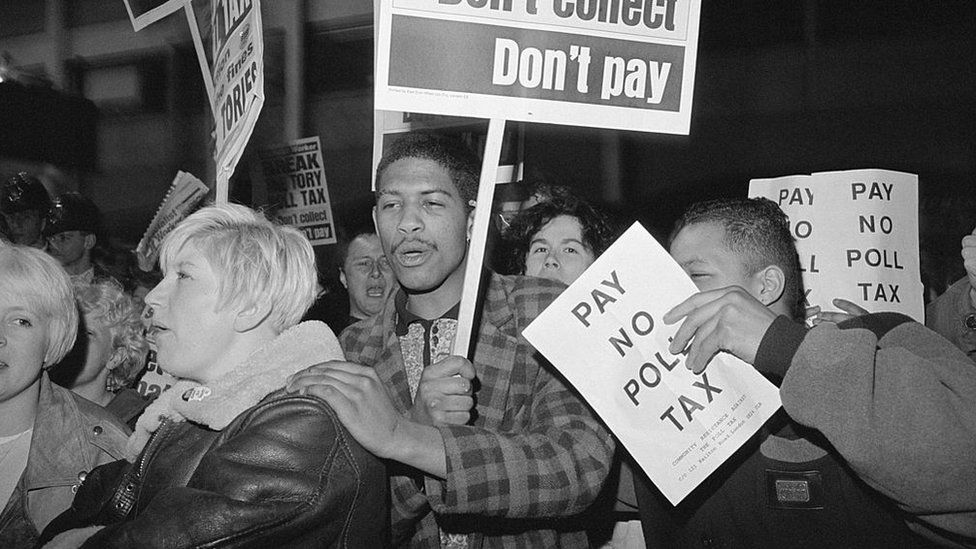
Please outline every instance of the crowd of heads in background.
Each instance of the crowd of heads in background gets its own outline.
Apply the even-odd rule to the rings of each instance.
[[[136,316],[143,311],[145,295],[163,279],[159,270],[145,272],[138,268],[132,252],[109,243],[99,207],[82,193],[66,192],[51,198],[43,182],[24,171],[4,180],[0,195],[0,240],[42,249],[59,262],[75,284],[93,287],[78,294],[80,299],[121,295],[130,301]],[[487,261],[499,271],[545,277],[570,283],[605,250],[614,237],[614,229],[605,214],[573,194],[567,187],[542,183],[519,185],[519,199],[500,229],[493,233],[494,241],[489,250],[497,255]],[[337,267],[334,276],[348,298],[348,317],[336,322],[339,330],[346,324],[378,313],[398,285],[395,270],[388,259],[404,239],[390,238],[390,249],[384,250],[372,226],[355,219],[347,224],[358,228],[341,232],[334,260]],[[398,160],[409,159],[410,169],[423,169],[423,161],[445,167],[467,215],[476,203],[480,165],[478,157],[460,142],[430,134],[414,134],[396,142],[377,169],[378,181]],[[82,382],[89,375],[83,372],[82,351],[74,351],[60,378]],[[129,371],[111,362],[107,384],[111,387],[131,386],[131,375],[116,375]],[[118,340],[121,326],[113,325],[112,340]],[[380,184],[375,197],[382,202],[384,191]],[[121,350],[115,347],[107,352],[117,358]],[[327,287],[331,277],[320,278]],[[225,250],[239,251],[229,245]]]
[[[144,273],[138,269],[131,253],[108,245],[100,210],[92,200],[78,192],[65,192],[51,199],[47,189],[39,179],[23,171],[4,180],[0,189],[0,241],[5,259],[4,288],[30,301],[30,309],[40,317],[53,319],[50,330],[53,349],[45,353],[44,367],[58,366],[49,370],[52,380],[105,407],[120,392],[131,389],[146,365],[149,347],[145,335],[142,297],[159,279],[159,272]],[[52,311],[52,307],[65,308],[72,304],[69,317],[66,311]],[[18,280],[33,287],[17,288]],[[29,272],[39,273],[42,278],[26,276]],[[59,326],[65,320],[74,326]]]

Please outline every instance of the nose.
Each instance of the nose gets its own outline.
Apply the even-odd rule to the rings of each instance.
[[[418,206],[408,204],[403,207],[400,219],[398,225],[398,231],[404,234],[409,234],[420,231],[424,225]]]
[[[144,299],[145,306],[144,315],[149,319],[152,315],[153,311],[161,307],[167,293],[167,287],[168,283],[166,277],[147,293]]]
[[[559,263],[555,255],[555,251],[551,251],[547,253],[544,263],[545,268],[559,268]]]
[[[378,260],[371,263],[370,267],[369,276],[371,278],[382,278],[382,271],[381,262],[382,261]]]

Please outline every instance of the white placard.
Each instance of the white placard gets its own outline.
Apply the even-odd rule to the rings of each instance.
[[[765,197],[777,203],[789,217],[799,255],[808,305],[817,305],[827,312],[838,310],[831,302],[836,298],[846,299],[871,312],[893,311],[908,315],[920,322],[924,321],[923,288],[920,275],[918,223],[918,177],[913,174],[877,169],[862,169],[751,180],[749,197]]]
[[[226,198],[226,185],[234,171],[254,128],[264,102],[264,54],[261,9],[259,0],[249,0],[245,2],[222,0],[213,0],[211,15],[211,43],[212,65],[210,77],[213,85],[212,107],[215,119],[215,148],[214,155],[217,172],[217,189],[218,201]]]
[[[700,0],[631,2],[503,0],[385,0],[379,3],[379,26],[376,61],[376,109],[643,131],[689,134],[698,41]]]
[[[574,385],[672,504],[676,505],[740,448],[780,406],[779,390],[751,366],[724,352],[714,357],[702,375],[696,375],[686,368],[682,357],[668,352],[669,340],[681,324],[664,325],[662,315],[698,291],[690,279],[640,223],[635,223],[582,275],[522,333],[525,337]]]
[[[184,8],[185,5],[190,3],[190,0],[125,0],[124,2],[131,22],[133,26],[134,31],[139,31],[149,25],[158,21],[179,10]]]
[[[148,272],[153,269],[157,261],[163,240],[180,222],[193,212],[196,207],[206,196],[209,190],[207,186],[194,176],[186,172],[178,171],[145,232],[135,250],[139,266],[143,270]]]

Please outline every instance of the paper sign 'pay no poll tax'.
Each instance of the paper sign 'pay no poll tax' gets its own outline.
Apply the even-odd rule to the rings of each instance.
[[[779,391],[751,366],[724,352],[714,357],[703,374],[695,375],[686,368],[682,356],[668,352],[669,339],[681,324],[666,326],[661,319],[666,312],[697,291],[693,283],[660,245],[640,224],[635,223],[579,278],[522,333],[525,337],[574,385],[672,504],[676,505],[744,444],[780,406]]]
[[[870,312],[893,311],[908,315],[921,323],[924,319],[923,289],[920,272],[918,208],[918,177],[913,174],[877,169],[864,169],[790,176],[771,179],[755,179],[750,182],[749,197],[762,196],[776,202],[789,217],[791,232],[795,238],[804,283],[806,304],[820,306],[823,311],[836,310],[831,301],[837,297],[850,301]]]

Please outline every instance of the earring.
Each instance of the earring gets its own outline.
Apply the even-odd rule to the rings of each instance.
[[[124,385],[114,374],[111,370],[106,378],[105,387],[106,391],[112,393],[116,393],[123,389]]]
[[[124,377],[116,375],[116,368],[120,366],[125,360],[123,349],[117,349],[109,359],[105,367],[109,370],[106,377],[105,386],[106,391],[112,393],[116,393],[125,387]]]

